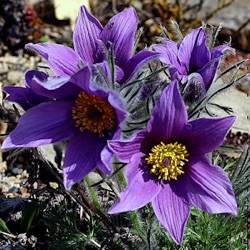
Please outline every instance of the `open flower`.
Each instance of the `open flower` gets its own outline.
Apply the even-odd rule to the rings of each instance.
[[[35,147],[51,143],[63,141],[68,141],[65,156],[63,169],[64,173],[64,185],[68,189],[92,170],[97,167],[105,174],[111,173],[111,163],[112,153],[107,146],[107,140],[112,139],[117,139],[120,137],[121,127],[127,115],[122,102],[118,94],[110,90],[106,90],[94,85],[91,81],[91,76],[89,68],[85,67],[69,79],[66,77],[64,83],[62,78],[50,78],[44,73],[35,71],[31,71],[27,77],[29,80],[29,86],[33,86],[31,94],[36,93],[47,98],[50,101],[44,102],[28,109],[20,119],[18,125],[3,142],[2,149],[9,149],[21,147]],[[20,90],[20,95],[24,94],[24,90],[16,89],[15,95],[18,96],[18,91]],[[17,100],[22,100],[22,98],[17,97]]]
[[[144,50],[133,56],[135,39],[135,33],[137,28],[138,20],[135,10],[131,7],[111,18],[104,28],[95,17],[89,13],[85,6],[81,6],[73,35],[74,50],[68,47],[49,42],[36,44],[29,43],[26,47],[35,51],[47,60],[49,66],[54,73],[60,76],[71,75],[79,70],[84,65],[91,65],[108,60],[105,50],[109,49],[113,46],[116,67],[115,68],[116,80],[121,83],[123,83],[134,75],[140,67],[157,56],[159,54]]]
[[[214,166],[205,155],[220,146],[227,132],[236,118],[232,116],[221,118],[202,118],[188,122],[186,107],[180,94],[177,81],[172,81],[163,92],[152,113],[146,129],[137,133],[132,139],[126,141],[118,140],[108,142],[109,147],[115,154],[119,160],[128,164],[125,170],[128,182],[126,189],[121,192],[119,201],[109,210],[109,213],[116,213],[139,209],[150,202],[158,219],[167,230],[173,239],[180,244],[182,241],[186,225],[190,212],[190,207],[193,206],[203,211],[211,213],[228,213],[237,214],[237,207],[231,183],[225,172],[218,166]]]
[[[172,80],[176,79],[187,86],[187,91],[190,96],[189,99],[196,98],[202,98],[211,85],[213,81],[221,58],[226,51],[234,52],[234,49],[226,45],[221,45],[214,48],[210,51],[207,45],[207,38],[206,33],[203,27],[195,29],[186,36],[184,37],[183,41],[179,44],[171,40],[166,39],[162,41],[164,43],[161,45],[155,45],[154,48],[155,51],[161,54],[159,58],[162,62],[170,66],[169,71]]]

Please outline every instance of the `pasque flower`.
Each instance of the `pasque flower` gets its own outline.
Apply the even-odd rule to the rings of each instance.
[[[16,101],[27,106],[27,110],[21,117],[17,126],[3,142],[2,149],[9,149],[21,147],[35,147],[51,143],[66,141],[68,142],[65,154],[63,169],[65,187],[68,189],[92,170],[97,167],[105,174],[111,173],[111,163],[112,153],[107,146],[107,140],[120,138],[121,127],[127,115],[123,103],[118,94],[108,89],[104,89],[93,84],[91,80],[91,75],[89,67],[85,67],[72,76],[63,78],[49,77],[44,73],[35,71],[31,71],[26,74],[26,81],[29,88],[26,92],[24,88],[11,89],[11,100]],[[30,106],[30,102],[25,102],[26,96],[30,100],[29,94],[35,97],[34,93],[47,100],[41,100],[40,104],[36,103],[34,107]]]
[[[125,170],[128,183],[126,188],[121,192],[119,201],[109,210],[109,213],[116,213],[139,209],[150,202],[158,219],[167,230],[173,239],[180,244],[182,241],[186,225],[190,212],[192,206],[209,213],[228,213],[237,214],[237,206],[231,183],[225,172],[218,166],[212,165],[206,154],[212,151],[223,143],[224,137],[236,118],[232,116],[221,118],[202,118],[190,121],[188,119],[186,108],[179,91],[177,81],[175,80],[169,84],[163,92],[159,100],[154,108],[146,129],[138,132],[132,139],[126,140],[113,140],[108,143],[109,147],[115,154],[119,160],[128,164]]]
[[[222,45],[215,47],[210,51],[210,50],[207,44],[207,37],[204,27],[199,28],[195,29],[185,36],[181,43],[179,44],[171,40],[166,39],[162,40],[163,44],[154,46],[154,50],[160,54],[159,59],[165,64],[169,65],[169,72],[172,80],[176,79],[187,86],[187,91],[189,95],[189,99],[195,98],[199,98],[203,97],[211,85],[213,81],[221,58],[227,50],[233,52],[235,50],[227,45]]]
[[[73,35],[73,39],[74,49],[67,47],[66,46],[48,42],[35,44],[30,43],[26,47],[38,53],[48,61],[48,64],[54,73],[60,76],[71,75],[79,70],[84,65],[91,65],[108,61],[106,54],[106,51],[113,47],[115,62],[115,71],[116,79],[119,83],[123,83],[131,78],[143,65],[157,56],[157,53],[145,50],[141,51],[134,56],[135,33],[137,28],[138,20],[135,10],[131,7],[111,18],[104,28],[95,17],[89,13],[85,6],[81,6]]]

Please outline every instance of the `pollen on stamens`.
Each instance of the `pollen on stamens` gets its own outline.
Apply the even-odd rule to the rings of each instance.
[[[185,145],[183,145],[180,143],[174,142],[176,143],[164,144],[162,141],[161,143],[155,146],[151,149],[151,153],[149,153],[149,156],[145,159],[147,164],[151,165],[151,168],[150,173],[156,175],[159,181],[160,180],[166,180],[164,181],[177,180],[178,175],[184,174],[184,172],[183,168],[188,161],[188,157],[189,155]]]
[[[98,133],[100,137],[102,137],[107,134],[111,135],[111,130],[116,126],[117,120],[115,110],[110,104],[107,99],[98,96],[86,94],[85,92],[80,92],[76,100],[75,101],[75,105],[72,109],[72,116],[75,121],[77,126],[81,132],[88,130],[95,133]]]

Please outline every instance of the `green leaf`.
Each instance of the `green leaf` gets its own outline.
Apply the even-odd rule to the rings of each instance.
[[[5,222],[0,218],[0,231],[7,233],[11,233],[7,226]]]
[[[27,206],[23,213],[21,221],[21,230],[22,232],[26,232],[29,231],[30,228],[35,217],[36,217],[38,209],[36,204],[32,202],[29,202]]]
[[[49,39],[48,35],[44,35],[40,37],[39,41],[42,42],[48,42],[49,40]]]

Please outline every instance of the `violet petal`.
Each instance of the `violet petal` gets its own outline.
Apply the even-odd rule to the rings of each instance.
[[[111,106],[115,108],[115,111],[117,116],[118,124],[119,128],[122,128],[124,122],[128,115],[127,110],[126,112],[125,106],[118,93],[111,91],[109,91],[108,94],[108,102],[109,102]],[[115,137],[114,139],[116,139]]]
[[[145,155],[139,153],[132,156],[130,164],[128,164],[126,168],[128,180],[128,184],[126,188],[120,194],[120,198],[118,202],[107,212],[110,214],[136,210],[142,207],[151,201],[158,194],[161,189],[161,186],[147,175],[143,170],[146,166],[141,165],[141,158]]]
[[[208,159],[203,158],[197,162],[193,164],[191,162],[189,163],[190,167],[184,178],[185,180],[183,184],[185,187],[189,201],[194,206],[205,212],[212,213],[231,213],[237,216],[237,206],[234,194],[231,183],[227,175],[220,167],[216,166],[212,166]]]
[[[180,44],[178,57],[182,64],[190,73],[194,72],[198,69],[202,68],[210,59],[210,52],[206,44],[206,34],[204,29],[202,28],[198,28],[189,33],[187,36],[185,36],[181,44]]]
[[[112,17],[102,31],[100,36],[101,40],[105,43],[108,48],[109,46],[109,42],[114,45],[114,49],[116,64],[121,68],[126,67],[128,60],[132,57],[135,38],[135,33],[137,28],[138,20],[137,15],[134,9],[131,7],[119,13]]]
[[[53,99],[68,98],[70,97],[73,98],[79,93],[80,89],[78,86],[69,82],[70,78],[70,77],[67,76],[63,77],[50,77],[46,74],[42,72],[41,72],[33,70],[26,72],[25,77],[27,85],[37,94]]]
[[[155,53],[151,51],[143,50],[138,53],[128,61],[126,65],[123,68],[124,72],[124,76],[121,82],[122,83],[127,82],[132,79],[134,75],[138,72],[139,69],[147,63],[148,63],[152,60],[158,57],[160,55],[157,53]]]
[[[151,119],[149,120],[147,129],[150,133],[150,137],[154,138],[156,142],[167,140],[174,140],[179,138],[182,133],[182,131],[187,122],[187,114],[186,107],[182,98],[179,92],[178,83],[177,81],[173,81],[164,89],[159,100],[158,101],[155,106],[152,113]]]
[[[216,74],[219,63],[220,58],[217,58],[212,60],[208,63],[201,69],[197,71],[202,77],[204,81],[204,85],[207,91],[213,82],[215,75]]]
[[[108,141],[108,146],[115,155],[117,156],[118,160],[122,162],[129,163],[130,159],[131,159],[132,155],[136,154],[140,152],[141,143],[142,141],[145,137],[145,134],[148,133],[144,130],[145,131],[140,131],[130,139],[125,141],[119,140],[114,140]]]
[[[231,47],[227,45],[219,45],[221,46],[214,47],[211,51],[211,60],[215,59],[216,58],[221,58],[221,56],[222,56],[228,51],[232,53],[235,53],[235,49],[234,49]]]
[[[66,189],[70,189],[72,185],[84,178],[86,175],[97,167],[97,163],[100,162],[100,156],[101,152],[105,145],[105,140],[101,139],[97,133],[93,133],[87,130],[82,132],[76,131],[70,139],[69,143],[66,150],[64,164],[63,168],[64,176],[64,184]],[[106,172],[111,173],[108,168]]]
[[[113,152],[109,149],[107,145],[103,148],[103,149],[101,153],[100,161],[98,162],[97,163],[97,167],[105,174],[110,174],[112,169],[112,162]]]
[[[6,97],[5,100],[18,103],[24,110],[27,110],[31,108],[40,104],[40,103],[48,101],[48,98],[37,94],[31,89],[29,88],[20,87],[12,86],[6,86],[5,88],[4,86],[4,91],[8,93],[10,95]]]
[[[237,117],[231,116],[226,117],[218,118],[202,118],[194,120],[189,123],[191,126],[191,130],[188,131],[187,135],[183,135],[183,140],[186,144],[188,148],[190,154],[197,154],[197,152],[200,154],[206,154],[212,151],[221,145],[224,139],[226,134],[232,125],[236,118]]]
[[[172,65],[179,73],[183,74],[187,74],[185,67],[181,67],[180,63],[178,59],[178,47],[176,42],[169,40],[163,40],[164,44],[162,45],[156,45],[153,47],[155,51],[161,54],[160,58],[159,56],[160,61],[166,64],[167,65]]]
[[[65,140],[69,138],[75,125],[73,120],[71,118],[71,113],[72,107],[75,103],[68,101],[54,101],[49,103],[43,103],[37,106],[30,109],[25,113],[21,117],[17,126],[9,135],[5,140],[2,145],[2,149],[8,149],[22,147],[35,147],[51,143],[53,143]]]
[[[26,48],[33,50],[47,60],[49,66],[53,72],[60,76],[66,76],[71,75],[76,72],[79,68],[78,65],[80,61],[80,59],[73,49],[70,48],[63,45],[56,44],[47,42],[48,43],[42,43],[34,44],[30,43],[26,45]]]
[[[97,53],[98,48],[97,39],[99,39],[100,34],[103,28],[99,21],[90,13],[89,12],[85,6],[81,6],[80,10],[79,11],[78,17],[73,34],[73,39],[75,51],[80,55],[85,64],[93,64],[98,56]]]
[[[105,98],[106,98],[108,94],[103,90],[99,87],[92,83],[91,76],[91,72],[89,68],[90,67],[85,67],[83,68],[73,75],[71,76],[70,81],[70,82],[75,84],[77,86],[82,90],[88,94],[91,94]]]
[[[158,219],[161,223],[167,230],[171,236],[177,244],[181,244],[190,212],[190,208],[188,204],[183,201],[182,197],[177,196],[175,192],[174,192],[169,184],[166,184],[161,190],[155,198],[153,199],[152,204],[154,211]]]

